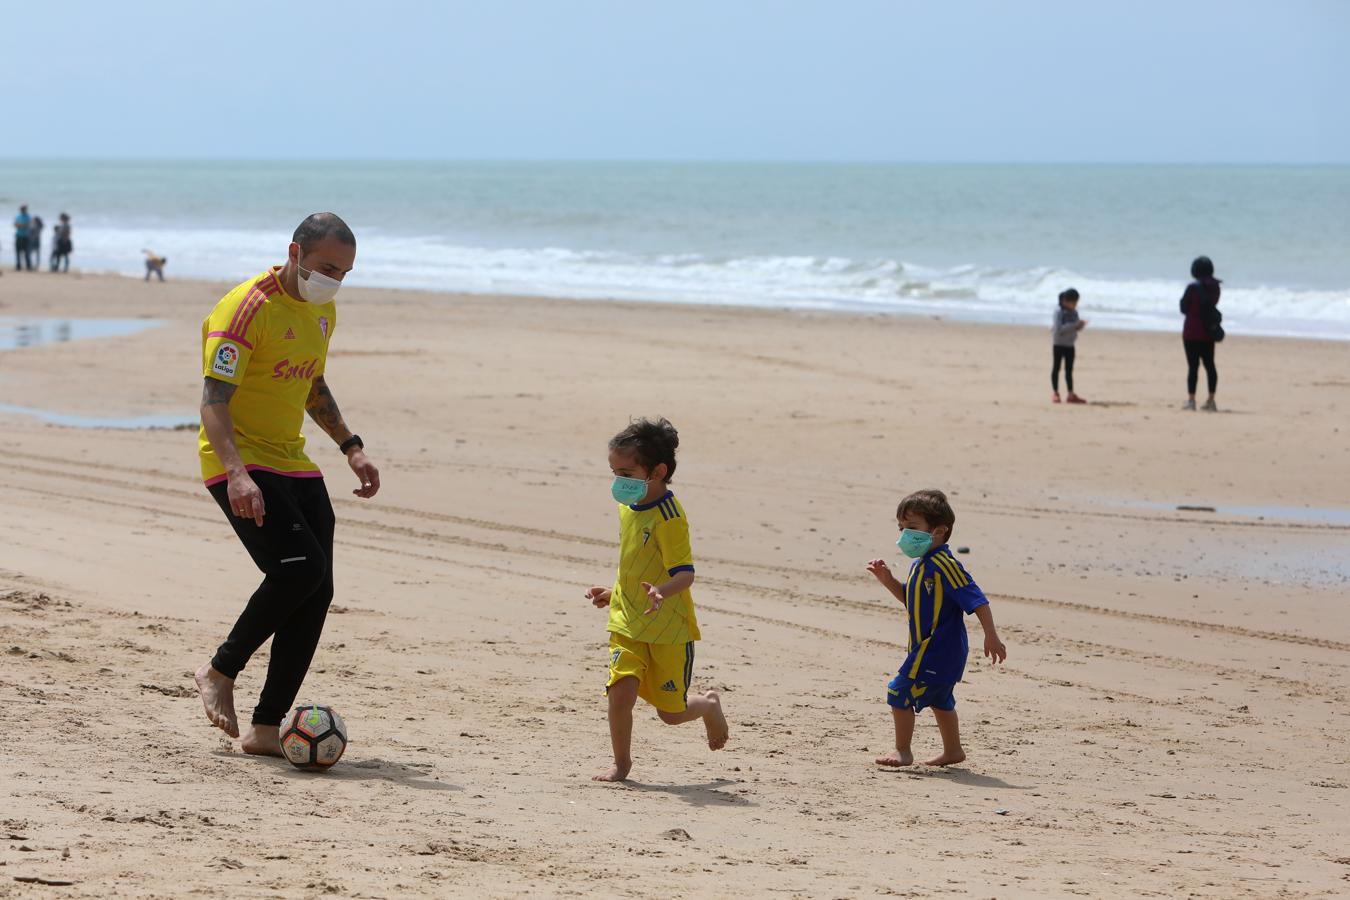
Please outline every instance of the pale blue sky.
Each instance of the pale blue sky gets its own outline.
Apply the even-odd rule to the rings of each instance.
[[[7,66],[3,156],[309,158],[1290,162],[1350,162],[1350,118],[1344,89],[1350,84],[1350,3],[1343,0],[1169,0],[1076,0],[904,0],[824,3],[699,0],[660,4],[626,0],[476,0],[472,2],[236,2],[220,3],[67,1],[23,4],[23,15],[7,14],[0,45]]]

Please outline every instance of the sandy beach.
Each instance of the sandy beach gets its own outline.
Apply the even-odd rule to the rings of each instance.
[[[322,776],[242,754],[206,722],[189,676],[227,632],[259,576],[199,480],[195,430],[76,429],[0,411],[0,703],[5,781],[0,896],[783,896],[1072,896],[1324,897],[1350,893],[1350,369],[1347,343],[1232,337],[1218,348],[1220,414],[1183,413],[1185,365],[1179,333],[1085,331],[1075,376],[1087,407],[1050,406],[1048,328],[1014,328],[918,318],[450,295],[344,288],[326,379],[384,477],[379,497],[361,502],[337,449],[309,422],[310,454],[324,468],[338,517],[337,599],[301,699],[333,703],[352,729],[347,757]],[[639,706],[632,782],[612,787],[589,781],[607,763],[605,618],[581,594],[611,579],[618,549],[604,442],[633,415],[667,415],[683,440],[675,488],[690,518],[701,629],[693,682],[722,692],[732,731],[728,749],[710,754],[697,724],[669,729]],[[201,318],[232,284],[4,273],[0,316],[150,318],[160,324],[130,336],[0,351],[0,403],[90,417],[197,415]],[[989,597],[1010,657],[998,670],[973,653],[957,698],[969,760],[953,769],[878,770],[871,761],[893,742],[884,686],[905,654],[902,612],[863,568],[876,555],[895,559],[895,502],[922,486],[948,490],[958,517],[952,544]],[[261,654],[239,679],[241,708],[249,708],[266,666]],[[922,760],[940,746],[931,715],[921,715],[914,749]]]

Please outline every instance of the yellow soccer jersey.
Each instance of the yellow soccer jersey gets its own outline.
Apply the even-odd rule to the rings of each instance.
[[[238,386],[229,404],[237,449],[247,468],[300,477],[320,477],[319,468],[304,454],[305,439],[301,430],[313,379],[324,373],[326,353],[335,325],[335,303],[313,304],[290,297],[280,283],[278,266],[239,285],[221,299],[202,325],[203,375]],[[208,441],[204,427],[198,432],[202,477],[208,485],[226,479],[225,469]]]
[[[608,630],[642,642],[656,644],[681,644],[700,639],[691,593],[687,590],[666,598],[658,612],[646,616],[649,599],[641,583],[660,585],[681,571],[694,571],[687,521],[682,507],[670,491],[652,503],[633,506],[620,505],[620,562],[610,601]]]

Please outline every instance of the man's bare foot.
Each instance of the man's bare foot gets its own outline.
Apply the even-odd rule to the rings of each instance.
[[[703,696],[711,703],[711,707],[703,718],[707,734],[709,748],[715,751],[724,748],[729,738],[729,726],[720,704],[720,696],[717,691],[709,690]]]
[[[938,756],[923,763],[927,766],[938,767],[957,764],[962,762],[966,759],[966,755],[963,750],[952,753],[945,752]]]
[[[240,734],[233,699],[234,680],[225,676],[207,663],[202,666],[193,676],[205,709],[206,716],[213,726],[219,728],[232,738],[238,738]]]
[[[606,772],[593,776],[592,780],[599,782],[618,782],[626,780],[627,776],[631,769],[632,764],[631,760],[621,765],[617,763],[610,767]]]
[[[255,725],[249,726],[244,733],[241,742],[241,749],[247,754],[284,757],[279,738],[279,726]]]
[[[877,765],[890,767],[903,767],[912,765],[914,761],[912,752],[902,752],[897,750],[882,756],[878,757],[874,760]]]

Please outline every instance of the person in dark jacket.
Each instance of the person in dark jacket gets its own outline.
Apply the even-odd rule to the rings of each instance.
[[[1187,287],[1179,305],[1184,316],[1183,340],[1188,366],[1187,386],[1188,398],[1182,409],[1195,410],[1199,366],[1203,363],[1206,371],[1208,387],[1208,398],[1201,409],[1216,412],[1215,394],[1218,378],[1215,363],[1215,315],[1220,296],[1220,281],[1214,277],[1214,265],[1208,257],[1202,256],[1195,259],[1190,268],[1194,281]]]
[[[50,260],[50,267],[52,272],[64,271],[69,272],[69,257],[73,248],[72,239],[72,227],[69,215],[63,212],[60,215],[58,224],[53,228],[53,248]]]
[[[1075,393],[1073,385],[1073,370],[1075,358],[1075,345],[1078,333],[1089,324],[1078,316],[1077,308],[1080,296],[1076,289],[1069,288],[1059,294],[1059,305],[1055,312],[1052,327],[1053,360],[1051,377],[1053,393],[1051,402],[1060,404],[1059,381],[1060,367],[1063,362],[1068,395],[1067,402],[1073,404],[1082,404],[1087,402]]]

